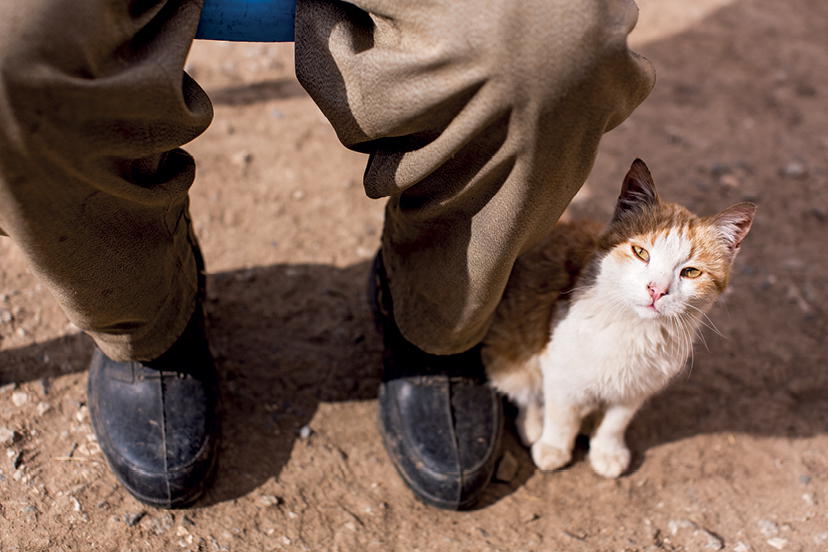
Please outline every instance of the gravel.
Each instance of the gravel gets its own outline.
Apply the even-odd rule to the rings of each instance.
[[[29,398],[27,393],[22,391],[18,391],[13,393],[11,398],[12,402],[15,406],[20,407],[27,403]]]
[[[791,161],[786,164],[780,171],[781,175],[788,178],[797,179],[802,178],[808,174],[808,170],[806,166],[801,162],[797,161]]]
[[[14,443],[17,438],[17,433],[9,428],[4,427],[0,427],[0,445],[4,446],[8,446]]]
[[[264,506],[277,506],[281,504],[283,500],[279,497],[274,495],[263,495],[259,497],[258,503]]]
[[[688,550],[723,550],[725,547],[724,539],[712,531],[700,526],[691,520],[683,519],[677,519],[668,521],[668,529],[671,535],[677,537]]]
[[[758,521],[757,524],[761,533],[767,537],[773,537],[779,533],[779,528],[777,524],[772,521],[763,519]]]
[[[142,511],[132,514],[125,514],[124,520],[128,527],[133,527],[135,526],[146,516],[147,512],[142,510]]]

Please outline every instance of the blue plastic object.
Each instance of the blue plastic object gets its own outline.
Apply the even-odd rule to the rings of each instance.
[[[294,26],[295,0],[205,0],[204,6],[195,38],[217,40],[257,42],[289,42],[294,40]]]

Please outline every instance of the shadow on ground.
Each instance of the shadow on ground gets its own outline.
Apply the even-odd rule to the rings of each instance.
[[[210,504],[244,496],[272,477],[277,477],[288,460],[301,428],[310,422],[320,402],[374,400],[380,380],[381,342],[375,333],[364,295],[369,263],[359,263],[342,269],[324,265],[278,265],[210,275],[208,305],[211,341],[223,381],[224,440],[218,479],[206,502]],[[812,383],[799,391],[769,387],[767,378],[756,377],[759,362],[740,343],[707,336],[711,350],[697,352],[692,374],[680,378],[667,392],[657,397],[639,415],[630,432],[631,446],[641,453],[658,444],[704,433],[725,432],[802,437],[823,433],[828,415],[828,400],[822,367],[814,363],[785,367],[786,380]],[[87,337],[76,334],[23,348],[0,352],[5,380],[18,381],[45,380],[85,369],[93,347]],[[534,472],[530,457],[509,430],[503,444],[517,462],[517,474],[508,482],[495,482],[480,506],[492,504],[521,486]]]
[[[365,296],[369,263],[359,263],[343,269],[322,265],[280,265],[209,275],[207,307],[211,344],[222,379],[223,440],[218,476],[202,506],[242,497],[282,472],[302,427],[310,423],[320,402],[375,400],[380,381],[382,356],[380,337],[376,334]],[[0,351],[3,381],[19,382],[41,380],[47,385],[51,378],[85,370],[94,346],[88,337],[76,334],[18,349]],[[530,460],[512,435],[506,435],[503,442],[520,466],[509,482],[494,482],[480,506],[490,505],[521,486],[533,471]]]
[[[707,433],[739,433],[757,436],[804,438],[823,434],[828,424],[828,382],[824,338],[828,329],[826,267],[823,242],[828,222],[824,207],[824,158],[811,143],[824,122],[824,77],[809,64],[814,59],[803,41],[801,51],[773,47],[773,60],[755,54],[756,47],[770,41],[785,45],[806,32],[813,34],[810,44],[821,43],[808,17],[798,18],[799,28],[777,25],[773,13],[749,8],[747,3],[717,13],[696,30],[648,47],[659,64],[659,85],[632,121],[609,136],[603,146],[609,162],[597,166],[593,177],[607,186],[574,210],[609,214],[620,178],[633,156],[646,157],[665,196],[706,214],[746,198],[761,203],[757,223],[739,258],[728,308],[719,307],[712,316],[725,338],[705,329],[706,348],[699,344],[693,366],[640,412],[629,432],[630,443],[639,456],[654,446]],[[382,348],[374,332],[364,296],[367,262],[341,268],[325,265],[281,265],[210,275],[208,308],[212,343],[223,379],[224,447],[218,481],[208,500],[215,503],[246,495],[269,478],[277,477],[289,458],[299,430],[311,420],[320,402],[375,399]],[[4,381],[45,380],[84,370],[93,347],[87,338],[75,335],[0,353]],[[298,95],[297,86],[279,81],[245,88],[228,88],[213,95],[218,103],[246,104],[273,97]],[[511,483],[494,485],[484,504],[491,504],[521,485],[533,472],[530,458],[510,433],[504,443],[518,461],[518,475]],[[810,175],[786,178],[780,171],[792,158],[813,169]],[[799,0],[790,14],[809,13],[812,2]],[[766,67],[786,68],[771,73]]]

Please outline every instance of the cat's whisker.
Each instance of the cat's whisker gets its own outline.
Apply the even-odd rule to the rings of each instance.
[[[686,378],[689,378],[692,373],[694,366],[694,351],[692,346],[693,338],[696,333],[694,329],[691,325],[691,321],[695,322],[696,320],[692,318],[689,320],[680,315],[674,318],[679,335],[682,337],[680,353],[681,357],[685,359],[684,364],[686,367],[688,358],[690,363]]]
[[[700,319],[699,318],[699,322],[703,324],[724,339],[730,339],[725,335],[723,334],[713,322],[708,315],[708,314],[701,309],[689,303],[685,303],[685,306],[691,308],[700,313],[704,320]]]
[[[592,286],[578,286],[562,291],[559,293],[562,295],[570,295],[583,290],[590,289],[588,288]]]
[[[705,326],[706,327],[718,335],[724,337],[712,323],[704,311],[688,303],[684,303],[684,307],[689,307],[698,312],[701,316],[696,315],[696,313],[688,312],[682,312],[677,315],[683,317],[687,320],[691,321],[697,325]],[[702,335],[700,331],[698,335]]]
[[[728,339],[728,336],[724,335],[713,322],[705,312],[701,311],[705,321],[701,321],[704,325],[710,329],[719,336],[724,339]],[[695,308],[697,307],[692,307]]]
[[[715,331],[706,324],[700,319],[689,313],[681,313],[680,316],[689,327],[691,324],[702,325]],[[698,326],[692,328],[692,334],[690,338],[691,342],[691,355],[692,353],[692,342],[696,336],[698,337],[708,352],[710,351],[709,347],[703,332],[698,330]]]

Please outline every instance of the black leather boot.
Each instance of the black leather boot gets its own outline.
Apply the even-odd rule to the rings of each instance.
[[[184,333],[170,349],[156,360],[148,362],[115,362],[96,349],[91,363],[88,382],[88,404],[91,421],[101,449],[116,477],[133,496],[151,506],[162,508],[177,508],[189,506],[200,497],[208,484],[215,467],[219,440],[218,397],[218,378],[207,342],[201,305],[198,305]]]
[[[376,321],[384,339],[383,377],[379,395],[380,429],[386,450],[402,478],[420,500],[435,507],[456,510],[470,508],[480,496],[490,480],[500,453],[500,439],[502,428],[501,400],[487,384],[478,347],[457,355],[433,355],[422,351],[403,337],[394,322],[391,298],[381,258],[378,254],[373,263],[369,292]]]
[[[197,242],[192,236],[192,247],[197,269],[198,289],[196,308],[185,330],[175,343],[159,358],[146,362],[116,362],[96,349],[90,365],[88,381],[88,408],[94,431],[105,458],[116,477],[132,495],[145,504],[161,508],[183,508],[196,502],[209,485],[215,470],[220,438],[218,376],[208,344],[205,326],[203,306],[206,286],[204,260]]]

